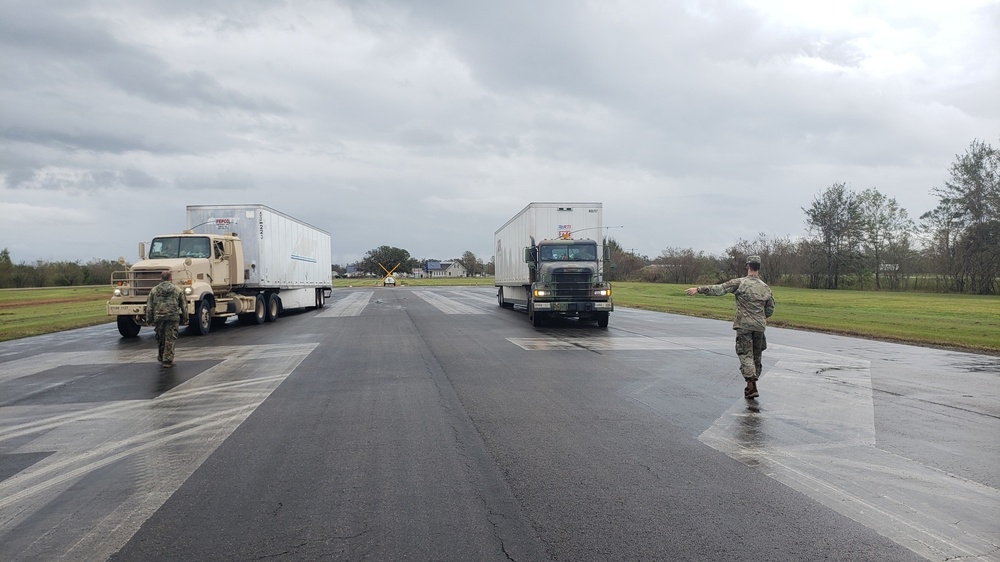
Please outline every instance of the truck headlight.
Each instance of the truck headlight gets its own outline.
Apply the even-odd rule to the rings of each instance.
[[[191,295],[193,292],[191,287],[189,286],[190,287],[185,287],[185,290],[184,288],[185,295]]]
[[[546,290],[536,289],[534,292],[534,296],[537,297],[544,297],[549,295],[549,292]]]
[[[113,292],[113,294],[115,297],[119,297],[123,296],[123,291],[119,288],[115,288]]]
[[[610,287],[605,289],[596,289],[594,292],[594,296],[601,296],[606,297],[611,295],[611,291]]]

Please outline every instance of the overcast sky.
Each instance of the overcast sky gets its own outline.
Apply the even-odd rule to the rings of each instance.
[[[845,182],[855,192],[874,186],[917,218],[938,204],[930,190],[947,179],[949,165],[976,139],[1000,143],[1000,2],[971,0],[802,2],[798,0],[702,1],[400,1],[365,2],[230,0],[0,0],[0,243],[16,262],[136,258],[138,242],[185,228],[186,204],[265,204],[332,233],[334,263],[350,264],[381,244],[403,248],[418,258],[450,259],[469,249],[488,262],[496,229],[532,201],[604,203],[604,223],[622,246],[653,258],[669,247],[719,254],[741,238],[799,236],[806,233],[804,207],[833,183]]]

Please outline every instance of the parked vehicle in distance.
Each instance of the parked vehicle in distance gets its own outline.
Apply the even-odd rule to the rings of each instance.
[[[495,281],[499,306],[506,308],[522,306],[527,309],[529,321],[536,327],[543,325],[549,316],[575,317],[584,320],[594,320],[601,327],[607,327],[613,306],[610,283],[603,280],[603,265],[607,260],[602,238],[602,203],[546,203],[537,202],[529,204],[495,232]],[[585,235],[573,237],[583,231]]]
[[[156,236],[151,240],[147,256],[144,242],[139,245],[140,260],[126,270],[112,273],[113,296],[107,303],[107,315],[116,316],[119,332],[124,337],[135,337],[145,323],[146,300],[151,289],[159,283],[162,271],[171,270],[174,283],[181,287],[186,295],[191,329],[200,336],[209,333],[211,327],[235,316],[243,323],[256,324],[275,320],[285,308],[323,307],[331,292],[331,234],[263,205],[247,205],[200,205],[187,207],[187,228],[182,233]]]

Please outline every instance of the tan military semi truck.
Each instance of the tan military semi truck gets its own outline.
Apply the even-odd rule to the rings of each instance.
[[[187,299],[190,330],[201,335],[208,334],[212,327],[236,316],[244,324],[258,324],[275,320],[285,309],[323,307],[331,291],[331,234],[263,205],[227,205],[223,206],[187,206],[187,229],[178,234],[155,236],[150,243],[148,255],[144,242],[139,245],[140,261],[124,270],[112,274],[113,295],[107,304],[108,315],[117,317],[118,330],[123,337],[135,337],[145,323],[146,301],[150,290],[159,283],[162,271],[171,271],[174,283],[184,291]]]

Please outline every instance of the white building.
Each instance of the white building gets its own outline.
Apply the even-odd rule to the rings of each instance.
[[[420,278],[448,278],[465,277],[469,275],[463,264],[457,261],[428,261],[426,265],[426,269],[416,268],[413,269],[413,276]]]

